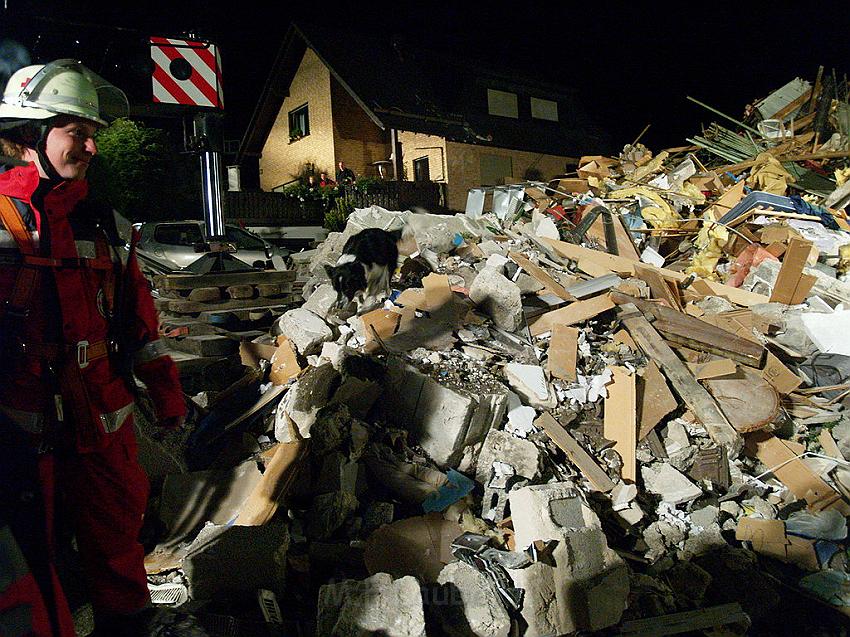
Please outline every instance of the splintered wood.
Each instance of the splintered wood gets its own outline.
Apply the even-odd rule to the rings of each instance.
[[[608,393],[604,403],[604,437],[615,442],[614,450],[621,456],[623,463],[621,475],[623,479],[633,482],[636,480],[636,460],[635,451],[637,442],[636,397],[635,376],[623,367],[611,366],[612,381],[607,387]]]
[[[604,294],[582,301],[576,302],[559,309],[546,313],[535,319],[530,325],[531,336],[537,336],[550,331],[557,325],[568,326],[583,322],[613,308],[614,304],[609,295]]]
[[[536,419],[534,424],[542,428],[557,446],[566,453],[572,463],[576,465],[593,487],[602,492],[609,492],[614,488],[614,484],[607,474],[590,455],[564,428],[549,412],[545,412]]]
[[[802,303],[817,280],[814,276],[802,274],[813,246],[810,242],[799,239],[792,239],[786,252],[775,284],[769,301],[791,305]]]

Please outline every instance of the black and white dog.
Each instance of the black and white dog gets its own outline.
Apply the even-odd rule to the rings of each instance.
[[[336,308],[346,307],[353,300],[358,300],[358,308],[365,306],[368,299],[375,304],[378,294],[384,292],[387,296],[391,293],[390,282],[398,262],[398,243],[409,234],[408,226],[392,231],[387,231],[377,228],[367,228],[349,238],[344,245],[342,253],[335,266],[325,265],[325,269],[337,294]]]

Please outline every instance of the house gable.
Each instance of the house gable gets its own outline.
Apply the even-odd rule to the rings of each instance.
[[[317,175],[322,169],[332,173],[334,164],[334,141],[330,71],[312,48],[306,48],[303,56],[263,146],[260,161],[260,185],[263,190],[271,190],[304,174],[308,166],[312,166]],[[306,107],[310,133],[298,138],[293,137],[293,133],[305,133],[290,115]]]

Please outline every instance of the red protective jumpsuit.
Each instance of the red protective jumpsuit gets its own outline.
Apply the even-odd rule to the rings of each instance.
[[[0,631],[5,618],[20,612],[21,592],[36,580],[46,605],[31,599],[32,634],[74,637],[72,620],[54,568],[54,497],[67,501],[94,609],[107,614],[131,614],[150,602],[139,535],[148,494],[148,481],[137,460],[137,448],[132,421],[133,396],[121,371],[121,356],[133,355],[133,373],[147,386],[160,421],[185,415],[186,409],[174,362],[159,348],[156,310],[133,253],[123,249],[123,240],[129,241],[133,229],[118,222],[95,224],[81,205],[88,191],[86,181],[63,181],[53,185],[40,179],[34,163],[0,174],[0,194],[13,198],[24,225],[36,239],[34,256],[23,256],[11,234],[0,229],[0,486],[0,531],[8,525],[31,571],[7,583],[0,576]],[[26,312],[10,312],[8,301],[22,298],[15,290],[21,268],[36,268]],[[40,609],[45,606],[51,611],[54,631],[42,625]],[[128,350],[114,355],[116,339]]]

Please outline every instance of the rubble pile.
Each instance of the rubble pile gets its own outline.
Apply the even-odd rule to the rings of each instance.
[[[252,620],[274,622],[272,590],[283,605],[280,617],[310,625],[320,635],[556,635],[602,631],[633,635],[710,631],[715,634],[771,634],[792,599],[812,607],[823,626],[838,626],[850,613],[847,519],[850,514],[850,416],[850,353],[844,335],[850,297],[850,228],[846,220],[848,139],[846,89],[824,81],[812,86],[800,81],[757,103],[738,132],[714,124],[689,147],[654,154],[637,143],[617,157],[583,157],[576,178],[520,186],[517,197],[452,217],[362,208],[315,250],[295,258],[305,302],[276,317],[270,331],[216,334],[239,344],[243,376],[223,389],[195,395],[199,421],[186,444],[189,471],[164,476],[156,515],[167,532],[147,560],[153,583],[185,590],[178,598],[236,615],[260,588],[265,611]],[[391,298],[377,307],[336,309],[324,266],[336,262],[348,237],[367,227],[390,229],[411,228]]]

